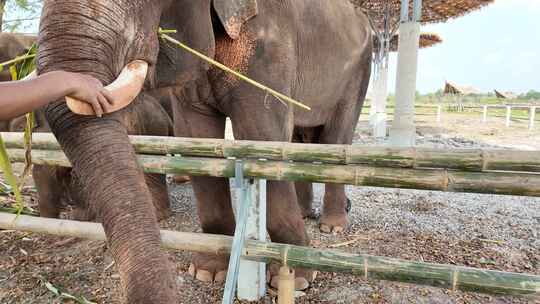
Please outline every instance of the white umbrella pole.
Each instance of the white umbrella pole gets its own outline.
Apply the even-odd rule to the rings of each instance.
[[[396,146],[414,146],[415,142],[416,130],[414,122],[414,105],[416,90],[418,55],[420,32],[420,23],[422,0],[414,0],[414,12],[412,18],[409,17],[408,9],[409,5],[409,0],[401,0],[402,6],[401,22],[399,30],[398,59],[397,75],[396,94],[396,102],[393,123],[390,132],[390,144]]]
[[[375,74],[374,85],[373,105],[374,109],[373,120],[372,119],[373,135],[376,138],[382,138],[386,137],[387,123],[387,119],[386,108],[388,92],[388,65],[383,62],[380,67],[376,76]]]

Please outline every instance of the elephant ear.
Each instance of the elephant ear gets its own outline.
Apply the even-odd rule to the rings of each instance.
[[[249,20],[258,14],[258,9],[257,0],[213,0],[213,6],[228,35],[233,39],[237,39],[240,34],[242,25]]]

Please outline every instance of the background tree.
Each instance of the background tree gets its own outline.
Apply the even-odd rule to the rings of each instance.
[[[3,22],[4,10],[6,2],[6,0],[0,0],[0,32],[2,32],[3,26]]]
[[[0,0],[0,31],[18,32],[20,31],[33,32],[37,32],[37,24],[39,20],[43,0]]]

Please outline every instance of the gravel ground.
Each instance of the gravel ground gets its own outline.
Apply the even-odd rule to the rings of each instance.
[[[540,274],[540,198],[471,194],[361,187],[347,187],[347,193],[353,202],[350,229],[343,235],[319,234],[316,220],[306,220],[313,247],[326,248],[419,261],[469,266],[487,269]],[[104,242],[94,242],[7,231],[0,231],[0,252],[4,253],[0,261],[0,303],[73,303],[67,300],[61,301],[43,286],[48,282],[71,294],[84,296],[98,303],[119,303],[121,298],[119,278]],[[539,303],[531,299],[512,297],[496,297],[414,285],[370,280],[343,274],[321,273],[311,288],[299,294],[296,303]],[[184,252],[171,252],[170,257],[176,266],[181,303],[220,303],[223,286],[196,282],[187,273],[191,254]],[[170,186],[174,215],[160,224],[163,228],[184,231],[200,231],[194,202],[193,191],[190,184]],[[419,145],[443,147],[493,147],[493,142],[465,139],[455,132],[440,133],[432,127],[419,128]],[[374,143],[360,127],[354,143],[361,144]],[[319,208],[325,185],[316,184],[315,189],[315,206]],[[274,303],[273,291],[257,303]],[[35,205],[35,201],[29,201],[29,205]]]

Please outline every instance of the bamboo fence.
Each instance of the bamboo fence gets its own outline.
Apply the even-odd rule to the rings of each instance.
[[[457,290],[496,294],[528,296],[533,299],[540,299],[540,276],[529,274],[524,274],[478,269],[467,267],[407,261],[399,259],[359,254],[274,243],[248,240],[243,253],[245,259],[261,262],[283,262],[283,256],[287,257],[286,263],[290,266],[325,271],[350,273],[369,279],[379,279],[440,287]],[[42,218],[22,215],[18,217],[12,214],[0,213],[0,228],[4,229],[84,238],[105,241],[105,235],[101,224],[94,223]],[[162,230],[161,237],[163,246],[170,249],[200,252],[229,253],[232,245],[232,237],[217,235],[168,231]]]
[[[443,169],[414,169],[375,167],[363,165],[342,165],[260,160],[243,160],[244,176],[272,180],[304,181],[308,182],[331,183],[367,186],[463,192],[532,196],[540,196],[540,174],[505,172],[481,172],[451,171]],[[198,176],[235,177],[235,160],[220,158],[181,157],[154,155],[138,155],[139,162],[146,173],[177,174]],[[36,164],[69,167],[70,163],[62,151],[46,150],[38,150],[32,149],[32,162]],[[25,158],[25,151],[21,149],[8,149],[11,160],[17,162],[23,162]]]
[[[428,148],[399,148],[379,146],[339,145],[322,145],[276,142],[256,141],[232,141],[220,139],[179,138],[171,137],[130,136],[131,141],[137,153],[162,155],[171,154],[179,154],[184,156],[223,158],[266,159],[266,160],[349,165],[361,164],[379,167],[402,168],[436,168],[478,172],[503,171],[540,172],[540,151],[491,150],[485,149],[458,149],[440,150]],[[33,138],[33,149],[48,150],[57,150],[61,149],[54,136],[49,133],[34,133]],[[23,133],[2,133],[7,148],[24,149]]]

